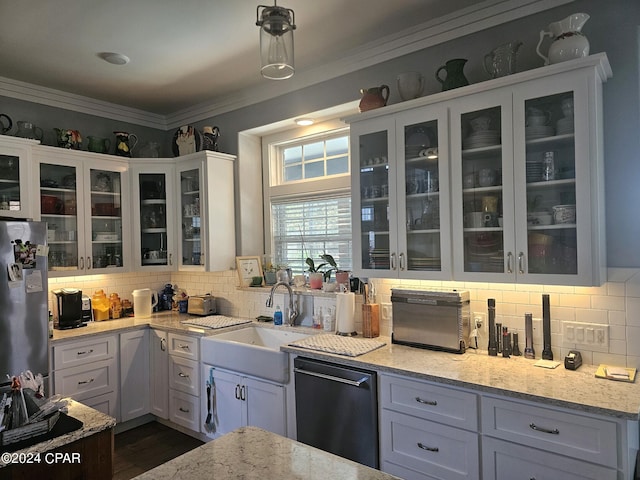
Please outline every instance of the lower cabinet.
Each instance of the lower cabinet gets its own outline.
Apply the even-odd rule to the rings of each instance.
[[[199,351],[199,339],[195,336],[172,333],[167,334],[168,352],[168,388],[163,395],[168,396],[168,417],[170,421],[196,432],[200,430],[200,398]]]
[[[255,426],[283,436],[287,436],[285,408],[285,386],[272,383],[205,365],[204,369],[204,376],[211,384],[211,395],[210,400],[213,426],[215,431],[208,431],[203,428],[202,432],[213,437],[217,437],[243,426]],[[206,395],[202,395],[201,410],[206,415],[208,408]]]
[[[150,386],[149,411],[156,416],[165,420],[169,418],[169,395],[168,397],[169,372],[168,333],[165,331],[154,329],[150,329],[149,334],[150,372],[149,370]]]
[[[121,402],[120,415],[123,422],[149,413],[149,370],[150,366],[149,347],[149,328],[143,329],[120,334],[120,390]]]
[[[119,356],[118,349],[119,342],[118,335],[100,335],[87,338],[54,344],[52,348],[53,368],[53,393],[69,397],[119,420],[120,416],[119,395],[120,395],[118,361]]]

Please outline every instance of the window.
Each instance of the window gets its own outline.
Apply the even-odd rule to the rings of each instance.
[[[276,264],[287,264],[297,275],[306,270],[305,258],[310,257],[317,263],[323,261],[318,257],[325,252],[334,257],[340,269],[347,270],[352,269],[351,250],[351,208],[349,162],[349,141],[348,130],[343,127],[324,130],[313,135],[295,136],[284,133],[275,138],[263,139],[268,157],[269,180],[265,187],[265,216],[271,235],[266,250],[271,252],[272,261]]]

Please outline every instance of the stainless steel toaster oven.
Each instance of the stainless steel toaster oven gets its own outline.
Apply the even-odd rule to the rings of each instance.
[[[416,347],[460,353],[464,353],[468,345],[470,334],[470,299],[468,291],[457,291],[453,290],[431,291],[392,289],[391,297],[393,321],[392,343],[402,344]]]

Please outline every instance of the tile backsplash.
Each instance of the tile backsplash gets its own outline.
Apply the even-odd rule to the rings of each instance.
[[[487,349],[487,328],[486,315],[488,298],[496,298],[496,320],[520,334],[520,349],[524,350],[524,313],[531,312],[534,318],[534,348],[538,359],[542,350],[541,316],[542,312],[542,294],[550,294],[552,345],[554,359],[561,361],[571,348],[581,351],[585,363],[594,364],[605,363],[640,368],[640,269],[622,268],[609,268],[607,282],[599,287],[581,287],[461,282],[373,279],[377,294],[377,303],[383,304],[382,311],[390,311],[391,288],[440,289],[444,288],[470,291],[471,311],[485,314],[485,320],[479,334],[479,349]],[[268,289],[238,289],[236,271],[207,273],[174,272],[170,274],[138,273],[69,277],[49,280],[50,290],[65,286],[81,288],[88,296],[101,287],[107,293],[116,292],[123,298],[131,298],[131,292],[139,287],[161,290],[164,284],[171,282],[186,290],[190,295],[210,293],[216,296],[218,312],[230,316],[254,317],[261,315],[272,315],[274,309],[265,307]],[[563,334],[563,322],[589,323],[593,326],[602,325],[608,334],[608,342],[602,348],[568,343]],[[324,308],[335,307],[335,300],[329,297],[314,297],[314,306]],[[381,323],[381,334],[390,335],[392,327],[392,318],[382,318]],[[274,305],[285,306],[286,296],[281,288],[274,298]],[[356,330],[361,331],[361,308],[356,304]]]

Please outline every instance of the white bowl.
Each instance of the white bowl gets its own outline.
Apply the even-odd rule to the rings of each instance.
[[[552,207],[553,211],[553,218],[555,224],[570,224],[576,222],[576,205],[558,205]]]

